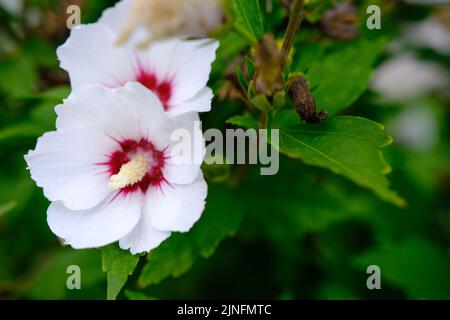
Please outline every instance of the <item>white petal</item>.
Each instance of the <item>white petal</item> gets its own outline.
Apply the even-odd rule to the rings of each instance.
[[[135,83],[130,83],[122,87],[114,90],[100,87],[85,87],[73,92],[63,105],[57,107],[58,118],[57,123],[58,131],[46,134],[38,140],[36,150],[29,153],[26,157],[33,178],[39,186],[43,187],[46,197],[52,201],[62,200],[65,206],[72,210],[83,210],[91,208],[96,205],[108,195],[110,191],[107,185],[108,177],[105,166],[99,165],[108,161],[111,153],[118,150],[119,146],[118,141],[124,138],[129,139],[140,139],[146,137],[161,151],[170,145],[170,133],[172,129],[172,122],[163,109],[162,105],[154,94],[139,84]]]
[[[208,32],[212,30],[220,27],[223,23],[224,18],[220,0],[209,0],[207,1],[197,2],[197,5],[188,5],[184,7],[186,17],[185,17],[187,25],[185,30],[183,30],[183,34],[190,36],[198,36],[202,37],[207,36]]]
[[[169,116],[173,117],[190,112],[207,112],[211,110],[211,106],[213,97],[213,93],[211,89],[206,87],[201,90],[191,99],[178,105],[174,105],[167,111]]]
[[[138,83],[129,82],[124,86],[113,90],[101,87],[84,87],[74,91],[71,95],[65,102],[63,106],[59,106],[55,109],[58,115],[57,124],[58,130],[67,130],[71,128],[91,126],[97,128],[109,136],[117,140],[124,138],[133,139],[148,138],[157,148],[162,149],[166,148],[170,143],[170,133],[172,130],[171,120],[165,112],[158,98],[150,91]]]
[[[63,132],[50,132],[45,134],[39,139],[35,150],[28,153],[25,157],[32,177],[36,182],[38,186],[42,187],[47,198],[52,201],[61,200],[70,210],[84,210],[94,207],[104,199],[111,191],[107,185],[108,175],[105,171],[105,167],[97,164],[108,161],[107,155],[113,150],[116,142],[97,131],[86,129],[84,130],[74,130]]]
[[[109,8],[103,11],[102,15],[98,21],[98,23],[104,24],[110,28],[116,35],[119,35],[127,18],[131,13],[132,0],[122,0],[117,2],[114,7]]]
[[[175,128],[183,130],[180,134],[186,134],[178,137],[176,129],[173,131],[172,142],[169,148],[167,148],[166,153],[169,157],[163,169],[163,174],[165,178],[169,183],[178,184],[188,184],[193,182],[199,174],[201,165],[205,154],[205,142],[201,128],[201,124],[200,119],[197,113],[192,112],[173,118]]]
[[[125,196],[113,194],[96,207],[85,211],[72,211],[68,209],[60,202],[54,202],[49,206],[47,219],[51,230],[59,237],[64,239],[66,243],[77,249],[100,247],[117,241],[131,231],[139,221],[143,204],[143,199],[142,194],[132,194]]]
[[[157,229],[152,225],[151,220],[151,215],[152,213],[148,211],[146,206],[143,206],[141,215],[140,219],[138,223],[133,230],[119,241],[119,244],[122,249],[126,250],[130,249],[132,254],[136,254],[150,251],[158,246],[165,240],[170,236],[171,232],[162,231]]]
[[[150,213],[152,225],[160,230],[186,232],[190,230],[196,221],[200,218],[205,206],[205,201],[207,194],[207,185],[201,173],[196,180],[192,184],[184,185],[165,185],[158,189],[151,189],[148,195],[147,208]]]
[[[133,17],[132,4],[132,0],[121,0],[113,7],[106,9],[103,13],[101,17],[98,21],[98,23],[101,23],[107,26],[114,34],[116,40],[121,36],[130,20],[130,18],[132,22]],[[137,45],[145,40],[147,36],[147,30],[142,26],[136,26],[130,39],[122,46],[127,46],[130,48],[135,48]]]
[[[196,97],[199,92],[205,88],[207,84],[211,70],[211,65],[215,58],[215,52],[219,45],[217,41],[207,39],[205,40],[194,40],[186,41],[178,39],[172,39],[155,43],[147,50],[139,53],[139,58],[140,62],[145,69],[153,71],[157,75],[158,79],[171,80],[173,87],[170,105],[178,106]],[[203,106],[199,105],[197,111],[208,109],[208,106]]]
[[[72,87],[75,89],[87,85],[93,85],[97,84],[113,88],[120,86],[135,78],[137,67],[134,62],[133,50],[127,47],[120,47],[115,45],[116,35],[105,25],[97,23],[88,25],[82,25],[72,29],[70,36],[62,46],[58,48],[57,53],[62,68],[68,71],[71,81]]]

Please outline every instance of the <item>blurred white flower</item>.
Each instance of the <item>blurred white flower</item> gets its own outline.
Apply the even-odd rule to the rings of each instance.
[[[21,0],[0,0],[0,6],[10,13],[17,16],[20,15],[23,9],[23,1]]]
[[[371,89],[375,91],[385,99],[389,100],[398,101],[411,100],[429,93],[434,90],[445,88],[448,84],[449,80],[448,75],[440,65],[434,63],[422,61],[410,54],[405,53],[396,56],[384,62],[381,66],[377,68],[370,84]]]
[[[421,22],[406,25],[401,35],[389,45],[390,52],[397,52],[406,48],[407,49],[412,46],[417,47],[429,48],[441,54],[446,55],[450,54],[450,26],[445,25],[442,21],[435,17],[431,17]]]
[[[139,43],[136,41],[131,41],[134,45],[137,44],[141,47],[146,47],[156,41],[176,36],[188,36],[205,37],[212,31],[218,28],[223,24],[224,16],[221,6],[221,0],[122,0],[116,6],[105,13],[102,19],[113,22],[119,32],[118,42],[123,43],[128,42],[132,39],[140,39]]]
[[[138,50],[131,45],[119,46],[115,44],[118,34],[117,17],[123,15],[126,10],[123,5],[129,1],[124,1],[112,9],[107,10],[98,23],[83,25],[74,28],[65,44],[58,48],[57,53],[61,63],[61,67],[68,71],[73,89],[79,88],[87,85],[98,85],[114,88],[120,87],[130,81],[136,81],[142,84],[147,88],[157,94],[168,114],[174,116],[193,111],[202,112],[210,110],[213,94],[211,89],[206,86],[210,75],[211,65],[215,58],[215,53],[219,42],[209,39],[185,41],[178,39],[171,39],[158,42],[148,49]]]
[[[405,0],[403,1],[409,4],[430,5],[445,4],[450,4],[450,0]]]
[[[204,208],[207,189],[199,164],[180,164],[172,158],[172,150],[175,146],[171,140],[171,133],[177,128],[190,129],[192,134],[201,134],[200,128],[193,126],[196,114],[180,117],[175,120],[168,117],[157,97],[138,83],[130,83],[118,89],[90,86],[75,90],[63,104],[57,107],[57,130],[45,134],[38,140],[36,148],[25,156],[32,177],[43,190],[46,197],[52,202],[48,210],[48,224],[53,232],[74,248],[84,248],[99,247],[118,241],[122,249],[130,249],[133,254],[149,251],[156,247],[174,231],[187,232],[199,218]],[[195,145],[195,152],[204,153],[204,140]]]
[[[450,27],[448,27],[438,19],[433,17],[422,22],[415,24],[411,25],[406,29],[405,34],[405,40],[410,43],[419,46],[430,48],[441,54],[450,54]]]
[[[438,125],[436,118],[435,111],[428,105],[416,104],[406,108],[404,111],[394,118],[388,126],[388,130],[392,133],[395,141],[404,145],[413,150],[422,151],[428,151],[435,146],[439,138]]]

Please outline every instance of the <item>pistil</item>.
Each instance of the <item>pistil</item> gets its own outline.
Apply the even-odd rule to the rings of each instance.
[[[142,180],[149,170],[150,168],[149,162],[144,156],[138,155],[132,159],[132,160],[121,166],[120,171],[116,174],[111,176],[108,185],[112,190],[116,190],[124,188],[135,184]]]

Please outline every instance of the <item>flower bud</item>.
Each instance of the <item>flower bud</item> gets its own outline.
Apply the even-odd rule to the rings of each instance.
[[[283,90],[284,84],[283,70],[287,61],[287,57],[277,46],[272,35],[266,35],[261,39],[256,47],[254,55],[255,68],[254,83],[254,87],[257,94],[264,94],[268,97],[272,97],[279,91]]]
[[[318,112],[314,98],[310,92],[306,80],[300,76],[296,76],[290,81],[292,81],[288,92],[293,102],[295,110],[302,120],[310,124],[315,124],[324,122],[329,114],[324,110]]]
[[[356,24],[358,17],[355,7],[349,4],[341,4],[332,9],[326,11],[323,16],[321,20],[321,25],[324,33],[328,36],[335,39],[340,40],[350,40],[354,38],[358,35],[358,30]]]

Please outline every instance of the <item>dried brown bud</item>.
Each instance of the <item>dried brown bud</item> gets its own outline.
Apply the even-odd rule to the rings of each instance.
[[[283,70],[287,61],[287,57],[276,45],[274,38],[270,35],[266,35],[260,40],[255,49],[254,57],[255,65],[254,86],[257,93],[265,94],[266,96],[271,97],[277,92],[283,90],[284,84]]]
[[[295,110],[302,120],[308,123],[313,124],[322,123],[327,119],[328,113],[324,110],[317,112],[316,104],[314,98],[310,92],[306,81],[302,77],[298,76],[293,80],[288,92],[293,102]]]
[[[291,0],[279,0],[281,6],[285,7],[286,9],[291,10],[292,8],[293,2],[295,1]]]
[[[354,6],[350,4],[340,4],[334,8],[326,11],[322,17],[321,21],[321,25],[324,33],[328,36],[335,39],[342,40],[350,40],[354,38],[358,35],[358,30],[356,24],[358,18],[358,14]]]

